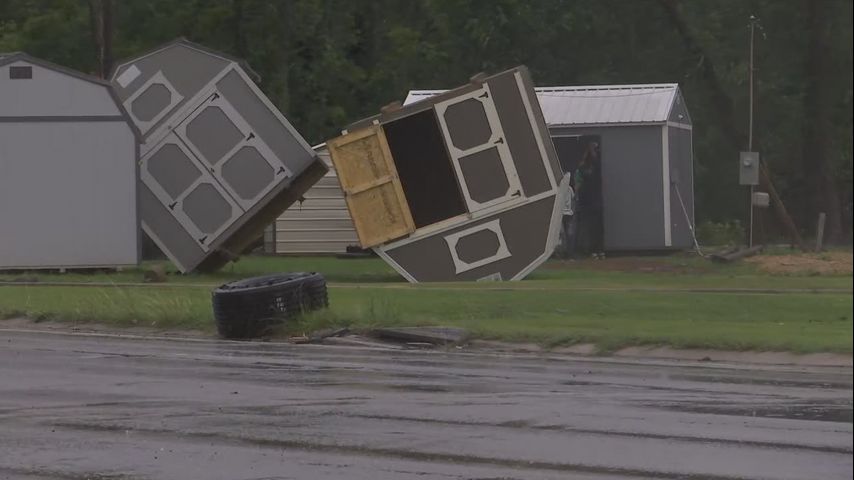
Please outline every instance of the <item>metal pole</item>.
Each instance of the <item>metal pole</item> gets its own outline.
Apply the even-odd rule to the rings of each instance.
[[[756,18],[751,14],[750,21],[750,36],[749,59],[749,124],[748,147],[748,151],[753,151],[753,120],[754,98],[754,34]],[[750,185],[749,212],[749,238],[748,247],[753,247],[754,210],[753,201],[754,185]]]

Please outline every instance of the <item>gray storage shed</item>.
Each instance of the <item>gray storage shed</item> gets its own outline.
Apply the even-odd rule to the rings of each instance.
[[[591,143],[598,143],[601,165],[604,236],[604,248],[609,251],[681,249],[692,246],[690,225],[694,222],[692,127],[689,113],[677,84],[537,87],[536,92],[563,170],[573,173],[586,147]],[[444,92],[440,90],[419,90],[408,93],[406,104]]]
[[[140,207],[142,228],[181,271],[215,270],[240,254],[243,249],[262,235],[264,228],[323,176],[327,169],[307,143],[255,84],[259,77],[240,61],[185,40],[180,39],[118,65],[112,76],[112,82],[119,98],[142,133]]]
[[[19,53],[0,55],[0,269],[116,267],[137,264],[139,260],[139,234],[137,210],[137,188],[138,132],[108,84],[99,79]]]

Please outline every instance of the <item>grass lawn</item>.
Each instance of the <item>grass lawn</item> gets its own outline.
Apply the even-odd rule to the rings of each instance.
[[[312,313],[288,328],[294,333],[332,326],[349,326],[356,329],[394,325],[447,325],[467,328],[478,337],[559,345],[591,341],[606,351],[627,345],[663,344],[681,347],[733,349],[852,352],[852,275],[768,275],[747,264],[717,265],[698,258],[678,256],[661,258],[610,259],[601,263],[586,261],[568,265],[553,261],[540,268],[528,281],[509,283],[429,284],[411,286],[401,281],[382,261],[375,259],[248,257],[214,275],[170,275],[168,283],[154,287],[0,286],[0,317],[25,316],[85,323],[89,322],[166,328],[189,328],[213,332],[209,287],[229,280],[274,271],[321,271],[331,283],[329,310]],[[76,282],[141,282],[141,269],[109,274],[3,274],[0,279]],[[839,290],[843,292],[763,294],[688,292],[682,289],[778,289]]]

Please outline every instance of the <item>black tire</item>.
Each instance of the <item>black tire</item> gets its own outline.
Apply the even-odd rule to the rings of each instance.
[[[323,276],[317,273],[296,272],[255,277],[228,283],[219,287],[212,292],[212,304],[218,332],[222,337],[232,339],[243,339],[263,336],[269,333],[272,328],[298,316],[304,312],[314,310],[328,306],[328,298],[326,282]]]

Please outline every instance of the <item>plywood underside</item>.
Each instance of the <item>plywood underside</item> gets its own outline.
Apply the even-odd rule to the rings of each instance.
[[[371,247],[407,235],[415,229],[412,217],[402,190],[383,130],[376,125],[330,140],[327,145],[347,202],[362,247]]]

